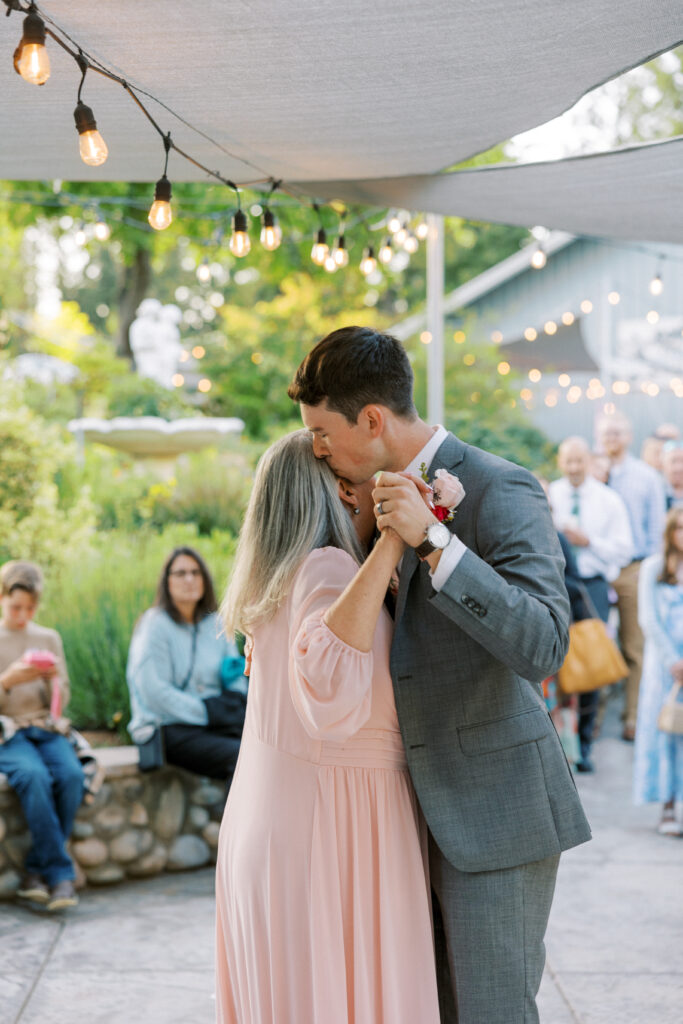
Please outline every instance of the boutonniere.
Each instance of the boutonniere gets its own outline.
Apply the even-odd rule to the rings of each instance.
[[[452,522],[457,506],[462,502],[466,493],[458,477],[443,469],[437,469],[433,482],[429,481],[426,463],[422,463],[420,467],[421,478],[432,488],[432,497],[431,508],[437,518],[442,522]]]

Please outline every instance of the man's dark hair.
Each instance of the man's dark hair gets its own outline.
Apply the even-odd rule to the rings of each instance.
[[[165,561],[158,583],[154,605],[163,609],[175,622],[182,623],[183,619],[171,596],[168,582],[170,573],[177,558],[182,555],[192,558],[196,563],[201,572],[204,588],[202,597],[197,603],[195,610],[195,623],[199,622],[208,615],[218,609],[212,579],[206,564],[198,552],[188,546],[181,546],[174,549]]]
[[[369,328],[353,326],[334,331],[321,340],[309,353],[300,365],[288,390],[290,399],[314,407],[326,400],[329,409],[344,415],[350,423],[356,424],[361,410],[368,404],[384,405],[397,415],[413,420],[417,415],[413,400],[413,375],[406,351],[397,339]]]

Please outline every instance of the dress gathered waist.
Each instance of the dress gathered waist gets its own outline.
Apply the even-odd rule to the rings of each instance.
[[[336,766],[387,769],[407,769],[407,763],[404,746],[400,732],[380,729],[361,729],[357,734],[343,742],[322,741],[318,764],[326,766]]]

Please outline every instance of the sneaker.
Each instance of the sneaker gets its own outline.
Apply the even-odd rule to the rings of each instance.
[[[47,903],[50,898],[50,892],[48,886],[40,875],[32,873],[28,873],[24,877],[17,892],[19,898],[42,904]]]
[[[584,757],[576,763],[576,770],[581,773],[594,773],[595,769],[592,761],[588,757]]]
[[[58,883],[51,889],[49,899],[47,906],[48,911],[55,911],[78,905],[78,900],[72,880],[65,880]]]
[[[683,830],[681,826],[674,817],[663,817],[657,827],[657,832],[662,835],[677,837],[681,836]]]

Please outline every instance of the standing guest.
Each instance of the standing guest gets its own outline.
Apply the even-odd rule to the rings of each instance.
[[[597,436],[600,447],[610,459],[609,485],[622,497],[629,514],[634,545],[633,560],[623,568],[613,585],[616,592],[619,615],[619,642],[629,671],[627,679],[622,738],[631,743],[635,736],[639,685],[642,672],[643,638],[638,619],[638,579],[641,561],[659,550],[665,515],[665,498],[662,478],[653,468],[630,454],[629,447],[633,438],[629,422],[624,416],[617,414],[597,421]]]
[[[581,584],[601,619],[607,623],[609,611],[609,584],[617,578],[622,568],[630,562],[633,554],[633,539],[627,510],[619,495],[590,475],[591,451],[584,438],[574,436],[564,440],[559,447],[558,465],[563,477],[550,483],[549,496],[555,524],[572,547]],[[579,737],[581,758],[577,765],[579,771],[592,773],[591,748],[599,693],[595,690],[579,696]],[[579,617],[591,616],[593,610],[588,606]]]
[[[246,701],[243,694],[235,690],[243,683],[243,663],[234,644],[221,635],[216,611],[217,603],[209,570],[200,555],[192,548],[180,547],[171,552],[162,570],[158,584],[155,605],[144,613],[135,629],[131,642],[127,669],[132,715],[129,731],[136,743],[143,744],[160,728],[166,762],[199,774],[226,781],[232,778],[239,750]]]
[[[640,576],[639,599],[640,621],[645,638],[644,667],[640,690],[634,762],[634,798],[636,803],[660,802],[663,806],[658,831],[666,835],[679,836],[683,831],[675,816],[675,800],[683,800],[683,735],[671,734],[658,729],[658,715],[675,681],[683,683],[683,509],[671,509],[666,519],[663,553],[648,558],[643,564]]]
[[[664,444],[664,440],[654,435],[645,438],[641,446],[640,457],[642,461],[660,473],[662,468],[662,452]]]
[[[651,435],[645,438],[641,447],[641,459],[658,472],[662,474],[662,459],[665,445],[669,442],[679,440],[680,432],[674,424],[661,424]]]
[[[665,442],[662,457],[662,469],[665,482],[667,511],[674,507],[683,507],[683,442],[672,440]]]
[[[6,774],[21,803],[33,843],[26,857],[25,872],[18,891],[19,898],[48,906],[47,910],[54,911],[76,905],[78,901],[74,888],[75,870],[66,846],[84,791],[83,771],[71,744],[59,730],[69,726],[61,714],[69,699],[69,683],[61,638],[56,631],[38,625],[33,620],[43,589],[43,577],[40,568],[30,561],[6,562],[0,570],[0,770]]]
[[[601,483],[608,484],[609,480],[610,464],[609,458],[604,454],[596,452],[592,452],[590,462],[590,474]]]

